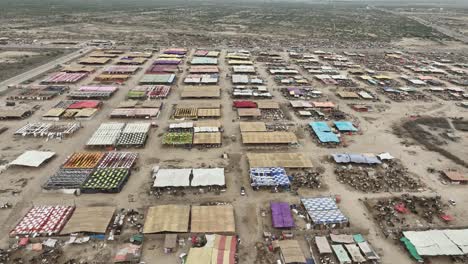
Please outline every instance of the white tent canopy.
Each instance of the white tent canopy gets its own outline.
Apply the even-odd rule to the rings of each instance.
[[[419,255],[424,256],[435,256],[446,255],[450,256],[455,255],[463,255],[465,250],[467,249],[466,245],[468,242],[466,238],[468,234],[468,229],[462,230],[439,230],[417,231],[411,231],[403,232],[404,236],[414,245]]]
[[[160,170],[156,173],[155,180],[153,186],[154,187],[186,187],[190,186],[190,181],[191,169],[158,169]]]
[[[225,181],[224,168],[210,168],[208,169],[193,169],[193,178],[191,184],[191,186],[210,186],[214,185],[223,186],[225,185]]]
[[[31,150],[25,152],[9,164],[12,165],[23,166],[34,167],[38,167],[43,163],[54,156],[56,152],[50,152]]]

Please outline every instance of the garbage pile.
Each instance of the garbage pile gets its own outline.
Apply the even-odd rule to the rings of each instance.
[[[29,263],[34,264],[46,263],[51,264],[57,264],[61,263],[60,258],[62,257],[63,253],[62,249],[47,249],[49,250],[44,250],[39,256],[35,257],[32,258]]]
[[[403,196],[387,199],[378,200],[374,207],[377,212],[378,221],[384,221],[389,226],[394,227],[398,223],[405,223],[404,215],[409,213],[417,215],[423,219],[428,223],[433,223],[435,218],[443,214],[447,205],[441,201],[441,196],[427,197],[420,197],[407,194],[401,195]]]
[[[433,101],[432,97],[428,94],[419,91],[403,92],[387,92],[382,89],[377,90],[384,94],[390,99],[396,102],[409,101],[411,100],[416,101],[420,101],[429,102]]]
[[[275,120],[280,120],[285,119],[285,117],[283,113],[280,109],[262,109],[261,112],[261,117],[262,119]]]
[[[315,189],[317,189],[321,187],[321,180],[322,176],[320,171],[318,170],[306,170],[304,171],[294,172],[289,175],[293,178],[292,183],[293,187],[305,187]]]
[[[256,247],[257,252],[255,262],[253,263],[258,264],[272,264],[276,263],[276,259],[273,253],[269,251],[267,247],[264,243],[260,242],[258,242],[255,247]]]
[[[331,256],[320,256],[319,263],[324,264],[334,264],[336,263],[332,258]]]
[[[288,131],[290,127],[293,127],[294,125],[285,124],[281,123],[270,123],[265,125],[268,131]]]
[[[427,226],[426,225],[434,225],[435,220],[442,216],[446,215],[446,208],[449,206],[443,202],[440,196],[426,197],[406,194],[396,197],[379,199],[371,202],[367,201],[367,204],[372,211],[374,218],[379,225],[386,237],[390,237],[399,238],[399,233],[404,229]]]
[[[357,190],[367,193],[390,192],[415,191],[423,187],[421,181],[411,176],[407,169],[398,161],[392,160],[376,168],[374,167],[370,167],[355,165],[340,166],[335,169],[335,173],[339,182],[350,186]]]

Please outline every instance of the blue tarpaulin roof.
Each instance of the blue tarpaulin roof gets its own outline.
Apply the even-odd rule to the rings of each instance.
[[[340,131],[349,132],[355,132],[359,130],[350,122],[348,121],[334,121],[334,124],[336,128]]]
[[[284,168],[280,167],[268,167],[266,168],[251,168],[250,171],[251,186],[289,186],[290,182],[288,177]]]
[[[347,217],[343,215],[341,211],[338,208],[334,199],[330,197],[317,197],[315,198],[305,198],[301,199],[301,201],[312,220],[314,224],[329,224],[344,223],[348,222]]]
[[[375,155],[371,154],[351,154],[343,153],[341,154],[332,154],[332,158],[333,157],[335,162],[338,163],[349,163],[368,164],[381,164],[381,162]]]
[[[337,135],[332,132],[330,127],[328,126],[326,122],[312,122],[308,124],[312,129],[320,141],[324,143],[339,143],[340,141]]]

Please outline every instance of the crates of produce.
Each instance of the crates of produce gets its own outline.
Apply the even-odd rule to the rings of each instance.
[[[115,193],[120,192],[124,185],[128,179],[130,173],[129,169],[119,168],[97,168],[85,182],[82,186],[82,192],[88,193],[101,192]]]
[[[105,156],[100,163],[99,162],[98,168],[121,168],[130,169],[134,164],[138,156],[138,154],[133,152],[110,152],[105,155]]]
[[[75,208],[74,206],[34,206],[25,215],[10,233],[11,236],[32,235],[46,235],[50,236],[58,234],[62,229],[71,216]]]
[[[163,135],[163,144],[166,145],[191,145],[193,140],[193,134],[190,132],[170,132]]]
[[[85,181],[89,177],[93,171],[93,169],[60,169],[57,173],[50,177],[44,186],[44,189],[50,189],[48,190],[59,189],[78,189]]]
[[[73,168],[80,169],[95,168],[98,164],[100,160],[104,157],[104,152],[78,152],[71,155],[67,160],[62,167],[65,168]]]
[[[108,146],[113,146],[117,141],[121,133],[126,124],[124,123],[104,123],[99,126],[99,127],[85,145],[89,147]]]
[[[118,140],[117,145],[118,146],[143,146],[145,143],[148,136],[148,132],[150,128],[151,123],[128,123],[122,132]]]

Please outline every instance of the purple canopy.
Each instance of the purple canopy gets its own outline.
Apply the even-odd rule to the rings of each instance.
[[[302,95],[304,94],[302,89],[294,87],[289,87],[287,88],[288,92],[294,92],[294,94],[298,95]]]
[[[272,223],[274,228],[291,228],[295,226],[294,222],[289,205],[288,203],[284,202],[272,202],[271,204],[272,218]]]
[[[181,61],[177,60],[170,60],[158,59],[153,63],[156,65],[176,65],[180,64]]]

